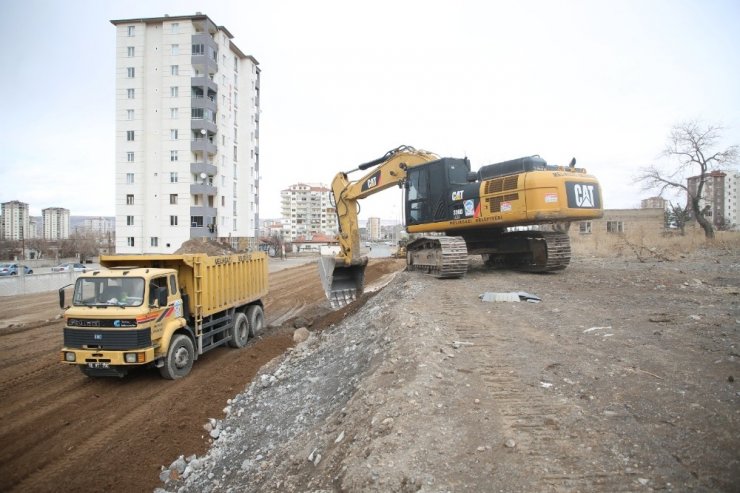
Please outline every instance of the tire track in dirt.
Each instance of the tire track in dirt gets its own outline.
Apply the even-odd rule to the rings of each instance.
[[[517,453],[527,455],[528,476],[525,480],[532,491],[554,490],[559,491],[601,491],[606,492],[633,491],[635,481],[622,468],[611,470],[595,470],[591,473],[572,473],[590,469],[592,450],[579,445],[594,440],[594,436],[585,436],[581,428],[566,426],[561,417],[578,415],[578,409],[570,403],[556,400],[554,394],[547,394],[547,382],[541,383],[532,372],[533,353],[541,350],[541,344],[553,344],[540,333],[535,333],[518,319],[513,303],[483,303],[478,300],[478,293],[474,293],[461,282],[454,289],[432,291],[441,294],[437,303],[442,309],[439,314],[444,322],[454,329],[460,341],[473,343],[464,347],[466,365],[462,369],[478,377],[484,387],[487,404],[495,410],[501,420],[503,436],[514,440]],[[477,320],[489,319],[491,323],[484,326],[461,324],[459,314],[487,313],[496,313],[496,317],[474,316],[469,318]],[[611,438],[608,433],[597,430],[589,430],[608,444]],[[511,337],[510,333],[519,333],[518,337]]]

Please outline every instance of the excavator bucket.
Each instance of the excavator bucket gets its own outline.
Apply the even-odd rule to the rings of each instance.
[[[331,256],[321,256],[319,262],[319,272],[324,290],[329,301],[333,309],[338,309],[352,302],[363,293],[364,277],[364,272],[368,261],[367,257],[362,257],[347,267],[342,258]]]

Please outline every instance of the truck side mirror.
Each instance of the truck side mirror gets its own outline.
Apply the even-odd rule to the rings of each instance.
[[[61,309],[65,310],[69,307],[65,305],[65,290],[70,286],[73,284],[69,284],[64,286],[58,290],[59,298],[59,305]]]

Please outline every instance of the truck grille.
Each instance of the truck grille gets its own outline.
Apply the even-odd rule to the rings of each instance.
[[[150,328],[138,330],[120,330],[80,329],[64,327],[64,344],[66,347],[79,349],[88,348],[106,350],[121,350],[145,348],[151,346],[151,332]]]

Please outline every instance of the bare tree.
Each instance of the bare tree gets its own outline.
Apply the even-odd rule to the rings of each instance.
[[[687,194],[687,207],[704,231],[706,238],[714,238],[714,225],[704,214],[700,205],[706,180],[712,171],[735,164],[738,154],[738,145],[733,145],[722,151],[715,150],[724,128],[716,125],[705,124],[699,121],[694,120],[676,125],[672,129],[663,155],[677,163],[670,169],[664,169],[656,164],[641,168],[635,181],[643,183],[644,190],[659,189],[661,194],[666,190],[683,191]],[[692,176],[698,177],[698,185],[695,191],[689,188],[687,179]]]

